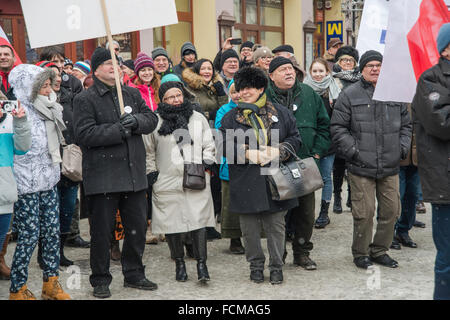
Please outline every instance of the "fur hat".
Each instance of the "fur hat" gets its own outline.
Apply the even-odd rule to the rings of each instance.
[[[335,62],[338,62],[339,58],[344,55],[348,55],[354,58],[356,63],[359,61],[359,55],[358,50],[350,46],[344,46],[340,48],[339,48],[336,53],[335,56]]]
[[[264,72],[261,69],[253,67],[244,67],[236,72],[234,76],[235,86],[236,90],[239,91],[245,88],[254,88],[259,89],[263,88],[266,89],[268,84],[268,79]]]

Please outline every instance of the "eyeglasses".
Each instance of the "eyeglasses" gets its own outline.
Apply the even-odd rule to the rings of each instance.
[[[274,58],[271,56],[265,56],[267,57],[262,57],[259,59],[266,60],[270,60]]]
[[[354,61],[354,59],[348,58],[343,58],[339,60],[345,63],[353,63]]]
[[[184,97],[183,96],[182,94],[177,94],[177,95],[165,97],[163,100],[166,102],[171,103],[176,100],[180,100]]]
[[[376,65],[371,64],[367,64],[365,67],[369,69],[380,68],[381,68],[382,64],[374,64]]]
[[[234,60],[228,60],[223,63],[225,64],[239,64],[239,61],[232,59]]]
[[[114,48],[114,51],[118,52],[120,49],[118,48]]]

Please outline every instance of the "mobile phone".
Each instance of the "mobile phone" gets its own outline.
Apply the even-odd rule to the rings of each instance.
[[[242,39],[240,38],[234,38],[230,40],[230,44],[234,45],[238,45],[242,44]]]
[[[0,100],[0,109],[5,113],[11,113],[15,110],[18,111],[18,101],[16,100]]]

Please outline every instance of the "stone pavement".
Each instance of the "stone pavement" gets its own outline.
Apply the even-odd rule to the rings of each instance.
[[[182,283],[175,281],[175,264],[170,258],[169,250],[166,242],[155,245],[147,245],[143,258],[147,277],[158,284],[158,290],[149,292],[123,287],[123,279],[120,262],[111,262],[111,272],[113,279],[111,286],[112,299],[131,300],[310,300],[375,300],[432,299],[434,284],[434,269],[435,250],[431,233],[431,206],[427,204],[427,214],[417,214],[417,219],[426,223],[426,229],[413,228],[409,235],[418,243],[418,249],[404,248],[398,251],[390,249],[389,254],[399,262],[399,267],[395,269],[378,266],[371,270],[358,269],[354,266],[351,253],[352,231],[352,219],[350,211],[344,205],[344,212],[340,215],[330,212],[331,224],[324,229],[314,229],[312,241],[315,245],[310,257],[319,265],[316,271],[308,271],[293,265],[291,244],[288,242],[288,254],[284,268],[284,283],[280,285],[271,285],[268,280],[269,272],[265,270],[266,281],[261,284],[252,283],[249,279],[249,267],[244,255],[233,255],[228,253],[229,239],[222,239],[208,242],[208,259],[207,263],[211,279],[207,285],[201,285],[196,280],[196,260],[186,259],[189,281]],[[61,268],[60,277],[62,285],[75,300],[97,300],[92,295],[92,289],[89,283],[89,249],[73,248],[66,248],[66,256],[75,261],[75,266],[68,268]],[[42,285],[42,275],[37,263],[36,249],[29,268],[28,288],[39,298]],[[0,281],[0,300],[7,300],[9,295],[9,281]],[[83,238],[87,240],[89,236],[87,220],[82,220],[80,224]],[[10,243],[6,260],[10,264],[16,243]],[[320,208],[320,192],[316,192],[316,217]],[[264,238],[263,245],[268,262],[267,246]],[[347,194],[343,194],[344,201]]]

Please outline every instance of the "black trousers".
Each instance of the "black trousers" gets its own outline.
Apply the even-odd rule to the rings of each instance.
[[[313,249],[313,243],[309,240],[311,240],[313,231],[315,215],[315,193],[313,193],[306,195],[302,197],[298,198],[299,206],[295,208],[291,209],[291,221],[292,227],[294,231],[294,238],[292,242],[292,246],[293,252],[294,257],[298,257],[304,255],[309,256],[310,251]]]
[[[90,216],[90,233],[91,237],[90,256],[90,261],[91,271],[90,282],[93,287],[101,285],[108,285],[112,282],[112,277],[109,271],[110,261],[110,257],[111,235],[115,227],[115,218],[117,210],[119,210],[125,233],[121,258],[122,270],[124,277],[127,282],[137,282],[145,277],[144,268],[142,261],[142,257],[145,249],[145,237],[147,226],[147,210],[146,189],[138,192],[133,192],[102,194],[94,195],[88,197],[88,201]]]
[[[346,162],[345,159],[340,158],[336,157],[334,162],[333,173],[333,193],[338,194],[340,195],[342,191],[342,187],[345,175],[346,166]],[[350,184],[348,184],[348,192],[350,192]]]

